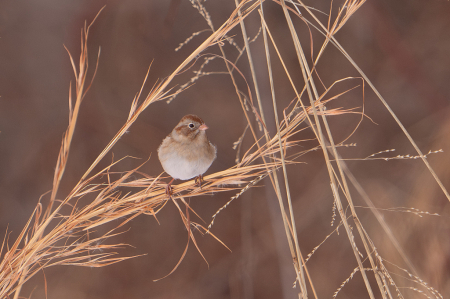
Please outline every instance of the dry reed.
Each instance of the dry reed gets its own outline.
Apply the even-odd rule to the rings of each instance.
[[[126,223],[142,214],[154,216],[157,221],[158,212],[169,202],[173,202],[179,211],[191,241],[201,254],[201,248],[197,245],[193,229],[210,234],[220,242],[210,231],[211,225],[207,228],[190,220],[190,213],[195,213],[184,198],[231,191],[235,193],[234,199],[266,177],[270,178],[278,199],[296,276],[296,284],[300,287],[299,298],[318,297],[306,263],[322,242],[305,259],[299,245],[286,165],[295,164],[298,157],[312,150],[322,150],[327,167],[334,199],[335,210],[340,218],[337,228],[343,226],[358,266],[336,291],[335,297],[358,271],[363,278],[369,298],[375,299],[377,292],[384,298],[403,297],[384,261],[359,219],[351,195],[348,180],[363,194],[336,149],[344,143],[335,144],[327,120],[331,116],[355,112],[349,109],[326,109],[326,103],[339,97],[327,95],[334,84],[321,93],[315,82],[315,67],[329,43],[338,48],[354,65],[361,74],[364,83],[376,91],[374,87],[335,39],[335,35],[365,1],[347,1],[340,7],[334,21],[329,17],[327,25],[321,23],[312,10],[301,2],[275,1],[283,11],[298,59],[298,66],[302,73],[305,85],[300,88],[291,76],[264,17],[263,1],[244,1],[236,3],[236,8],[225,23],[215,31],[207,11],[199,1],[191,1],[210,26],[212,34],[177,67],[166,79],[156,83],[148,95],[141,99],[146,77],[142,88],[133,100],[127,121],[86,171],[72,190],[63,200],[57,200],[58,189],[65,170],[81,104],[91,84],[87,82],[88,70],[88,37],[91,24],[84,27],[80,59],[78,66],[70,55],[76,79],[74,100],[69,96],[70,111],[68,127],[64,136],[56,166],[50,200],[46,206],[40,202],[19,236],[11,246],[6,233],[2,248],[2,260],[0,264],[0,298],[12,296],[18,298],[22,285],[37,273],[47,267],[59,265],[74,265],[92,267],[102,267],[134,257],[118,256],[116,251],[127,244],[103,244],[107,240],[120,233],[127,233],[119,230]],[[192,180],[173,186],[173,195],[170,199],[165,193],[164,178],[139,172],[139,167],[120,173],[113,171],[116,164],[126,157],[112,163],[107,167],[95,173],[93,171],[141,114],[150,104],[163,100],[171,100],[193,82],[188,83],[174,92],[171,87],[176,76],[191,66],[205,50],[213,46],[218,46],[239,99],[255,144],[245,152],[234,167],[207,176],[201,189]],[[266,61],[277,133],[271,137],[265,125],[269,115],[264,112],[245,24],[245,18],[256,11],[259,10]],[[245,44],[239,51],[239,59],[245,50],[251,71],[253,86],[248,86],[246,98],[237,86],[235,72],[244,77],[235,64],[227,59],[223,46],[224,42],[235,43],[227,33],[239,24]],[[285,108],[283,116],[279,120],[275,89],[271,66],[275,58],[279,60],[296,95],[295,104]],[[308,24],[310,30],[316,30],[325,36],[321,50],[311,63],[305,56],[292,16]],[[309,124],[317,139],[317,146],[304,150],[299,149],[297,136],[303,124]],[[396,246],[408,265],[417,285],[438,299],[441,295],[418,278],[412,265],[403,253],[401,247]],[[447,195],[445,190],[423,155],[381,96],[377,93],[417,150],[419,158],[423,160]],[[119,220],[111,230],[96,238],[90,238],[89,233],[101,226]],[[378,211],[368,197],[362,196],[389,236],[390,229],[384,222]],[[203,72],[203,67],[217,56],[208,56],[194,80],[208,74]],[[253,124],[255,120],[260,123],[264,136],[259,136]],[[310,21],[299,12],[300,7],[316,22]],[[169,274],[175,270],[183,258],[188,248],[189,242],[180,260]],[[363,246],[363,250],[358,249],[355,237]],[[256,95],[256,103],[253,102],[251,88]],[[243,134],[235,146],[241,146]],[[281,188],[285,189],[286,199],[282,195]],[[276,54],[270,53],[270,48],[275,49]],[[369,279],[370,274],[376,283]]]

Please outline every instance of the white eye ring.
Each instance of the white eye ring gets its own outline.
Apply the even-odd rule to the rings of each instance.
[[[188,126],[188,127],[192,129],[193,127],[194,129],[194,124],[193,123],[189,123]]]

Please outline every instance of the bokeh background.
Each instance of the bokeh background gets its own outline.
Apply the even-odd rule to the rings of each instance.
[[[208,28],[205,21],[187,0],[69,1],[40,0],[31,2],[2,0],[0,7],[0,232],[11,231],[10,240],[14,240],[30,216],[40,196],[51,189],[54,170],[62,136],[68,122],[68,95],[73,73],[64,44],[78,61],[81,31],[85,21],[90,22],[102,7],[106,6],[91,30],[89,41],[91,71],[94,67],[97,50],[102,47],[96,78],[83,103],[67,169],[58,197],[64,197],[126,120],[132,99],[139,90],[149,65],[152,64],[146,91],[158,80],[168,75],[208,36],[208,32],[201,33],[178,52],[174,51],[191,34]],[[295,278],[277,203],[269,181],[263,181],[259,186],[247,192],[217,216],[213,231],[233,252],[227,250],[210,236],[198,237],[200,248],[208,261],[209,267],[192,245],[177,271],[161,281],[152,282],[172,271],[187,243],[187,234],[175,206],[168,204],[158,216],[159,224],[150,216],[139,216],[126,227],[129,231],[113,240],[133,245],[119,252],[123,255],[147,255],[103,268],[56,267],[45,270],[49,298],[295,298],[299,289],[292,288]],[[450,89],[450,2],[441,0],[424,1],[381,0],[366,2],[336,37],[377,87],[423,151],[444,149],[444,153],[430,155],[428,159],[445,185],[449,189],[450,141],[449,103]],[[349,167],[378,208],[411,207],[441,215],[420,217],[412,213],[380,211],[422,279],[445,296],[450,294],[450,204],[420,160],[404,160],[348,161]],[[193,113],[202,117],[210,128],[207,135],[218,148],[218,156],[209,173],[233,166],[236,154],[231,145],[242,135],[246,122],[229,76],[224,73],[204,77],[169,104],[159,102],[151,105],[113,150],[116,158],[130,155],[143,160],[127,160],[119,167],[131,169],[152,155],[142,170],[152,176],[159,175],[163,170],[155,156],[158,145],[184,114]],[[332,196],[322,154],[315,152],[301,157],[302,164],[288,169],[301,251],[305,256],[332,231]],[[332,102],[329,107],[365,107],[366,118],[347,142],[358,146],[340,149],[344,158],[363,158],[383,150],[396,149],[383,156],[415,155],[413,148],[380,102],[366,85],[363,99],[362,80],[349,79],[332,90],[332,95],[355,86],[360,87]],[[307,264],[320,298],[330,298],[357,265],[343,229],[324,243]],[[268,24],[298,85],[304,84],[282,11],[277,4],[267,2],[265,12]],[[359,76],[341,54],[330,46],[318,66],[319,75],[327,86],[340,79]],[[384,258],[402,268],[406,266],[368,209],[357,208],[364,226]],[[252,45],[265,108],[271,116],[271,104],[261,35]],[[207,221],[234,193],[194,199],[190,204]],[[295,96],[274,54],[275,81],[280,112]],[[340,141],[349,136],[360,120],[360,115],[335,116],[331,121],[336,140]],[[217,29],[234,9],[234,1],[208,1],[204,3]],[[357,274],[339,293],[340,298],[368,298],[361,276]],[[43,274],[36,276],[24,286],[21,296],[45,299]],[[256,11],[246,22],[249,36],[254,38],[261,24]],[[308,50],[309,34],[303,22],[297,21],[297,29]],[[224,63],[217,58],[208,66],[207,71],[225,72]],[[239,60],[238,66],[251,84],[246,55]],[[408,275],[392,265],[390,269],[401,286],[413,286],[395,274]],[[193,76],[194,68],[174,80],[180,86]],[[318,9],[328,13],[330,3],[310,1]],[[237,57],[236,49],[228,45],[224,48],[232,61]],[[321,36],[314,33],[314,56],[321,46]],[[405,289],[405,298],[423,298],[416,292]],[[239,29],[231,31],[241,48],[243,44]],[[366,206],[355,191],[355,206]],[[312,136],[307,130],[297,138],[306,139]],[[269,116],[268,127],[274,133],[274,121]],[[305,142],[301,148],[307,149],[316,144]],[[247,137],[243,146],[248,148],[251,140]],[[244,80],[239,80],[240,87],[246,91]]]

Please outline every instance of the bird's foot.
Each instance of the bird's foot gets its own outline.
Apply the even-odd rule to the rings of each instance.
[[[166,195],[167,195],[171,196],[173,193],[172,187],[168,184],[166,187],[165,191]]]
[[[197,186],[201,188],[202,187],[203,177],[201,174],[195,178],[195,186]]]
[[[173,188],[172,190],[171,184],[173,183],[174,179],[172,179],[167,185],[165,191],[166,194],[170,197],[171,197],[173,193]]]

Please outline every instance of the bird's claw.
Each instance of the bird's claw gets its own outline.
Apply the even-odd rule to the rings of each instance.
[[[195,178],[195,186],[197,186],[201,188],[202,187],[203,177],[201,174]]]
[[[171,196],[173,193],[172,187],[168,184],[166,187],[165,191],[166,195]]]
[[[171,184],[172,184],[174,180],[172,177],[172,179],[167,185],[165,189],[165,193],[170,197],[171,197],[173,193],[173,188],[172,190]]]

